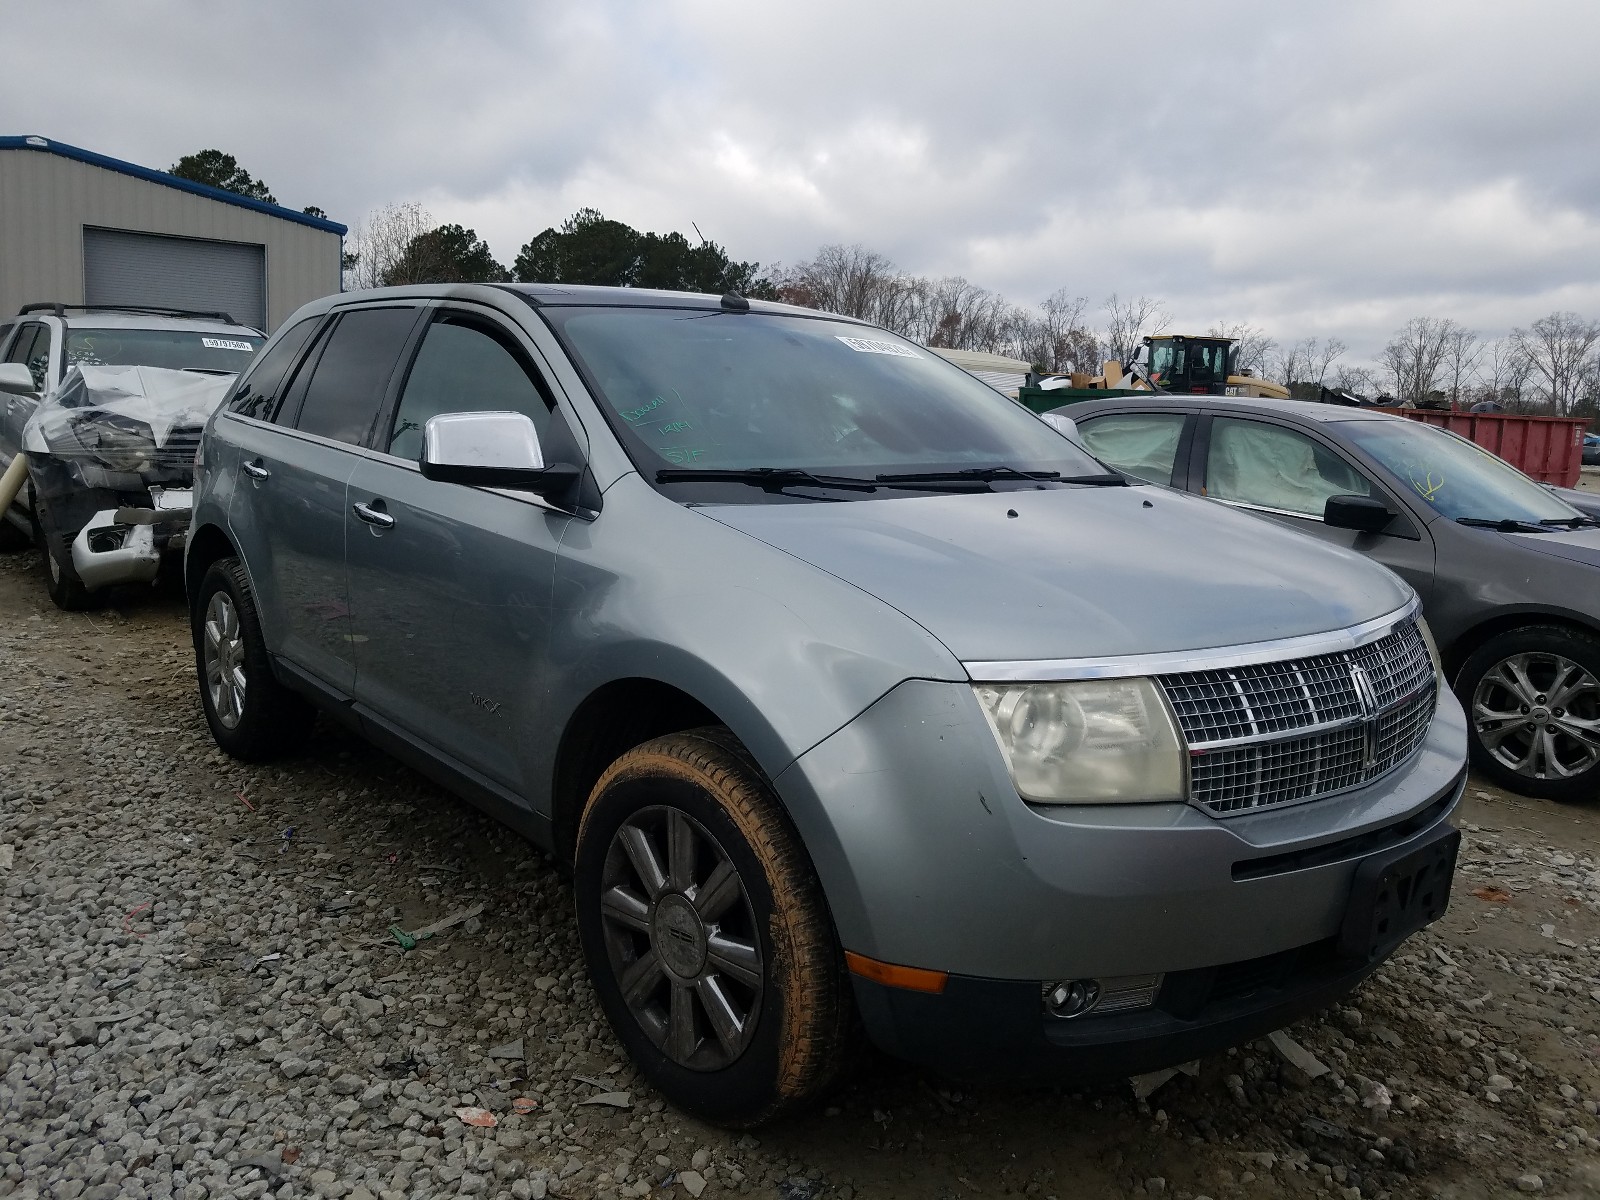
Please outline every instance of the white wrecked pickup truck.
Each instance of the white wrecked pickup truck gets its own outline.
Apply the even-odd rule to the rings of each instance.
[[[204,424],[231,388],[236,376],[142,366],[79,366],[72,367],[62,382],[35,410],[22,430],[21,449],[27,458],[34,517],[47,561],[50,596],[58,606],[69,611],[96,607],[112,585],[155,581],[165,553],[181,554],[188,526],[195,454]]]

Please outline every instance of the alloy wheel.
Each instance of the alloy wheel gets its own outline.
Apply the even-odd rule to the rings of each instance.
[[[247,686],[244,640],[236,606],[227,592],[219,591],[212,595],[207,607],[203,631],[202,652],[206,686],[213,710],[219,722],[227,729],[235,729],[243,717]]]
[[[609,844],[601,883],[600,914],[609,963],[627,1007],[651,1041],[675,1064],[696,1071],[713,1071],[727,1067],[745,1051],[755,1033],[765,986],[760,942],[748,893],[734,863],[717,839],[687,813],[669,806],[655,806],[635,812],[617,831]]]
[[[1540,780],[1570,779],[1600,764],[1600,681],[1581,665],[1561,655],[1547,652],[1528,652],[1507,656],[1483,675],[1474,691],[1471,716],[1477,735],[1485,750],[1504,767],[1518,774]]]

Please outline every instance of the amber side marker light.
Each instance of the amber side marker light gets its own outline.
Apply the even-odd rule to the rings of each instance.
[[[884,985],[910,991],[938,994],[944,992],[948,979],[948,973],[884,963],[854,952],[846,951],[845,956],[847,967],[851,973]]]

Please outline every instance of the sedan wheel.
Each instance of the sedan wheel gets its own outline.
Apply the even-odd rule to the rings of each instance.
[[[1489,640],[1468,657],[1456,678],[1456,690],[1469,718],[1473,764],[1504,788],[1528,795],[1561,800],[1591,799],[1600,794],[1600,640],[1575,629],[1542,625],[1510,630]]]
[[[654,1044],[675,1063],[691,1070],[707,1071],[725,1068],[744,1052],[755,1028],[763,992],[762,957],[748,893],[725,849],[696,820],[675,807],[652,807],[635,814],[614,833],[606,859],[600,908],[610,963],[630,1011]]]
[[[202,652],[205,684],[218,721],[226,728],[235,729],[243,717],[247,684],[244,656],[244,643],[237,609],[227,593],[219,591],[212,595],[205,614]]]

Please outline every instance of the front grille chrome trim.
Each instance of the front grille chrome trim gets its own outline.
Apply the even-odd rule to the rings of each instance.
[[[1224,817],[1318,800],[1364,786],[1396,769],[1421,749],[1434,713],[1440,684],[1418,622],[1406,619],[1381,636],[1353,649],[1264,664],[1174,673],[1158,678],[1189,748],[1190,802],[1215,816]]]
[[[1386,615],[1341,630],[1233,646],[1097,658],[1075,658],[1008,661],[974,661],[962,663],[971,681],[980,683],[1039,682],[1132,677],[1195,672],[1301,659],[1354,650],[1386,638],[1397,626],[1420,615],[1420,600],[1414,595],[1408,603]]]

